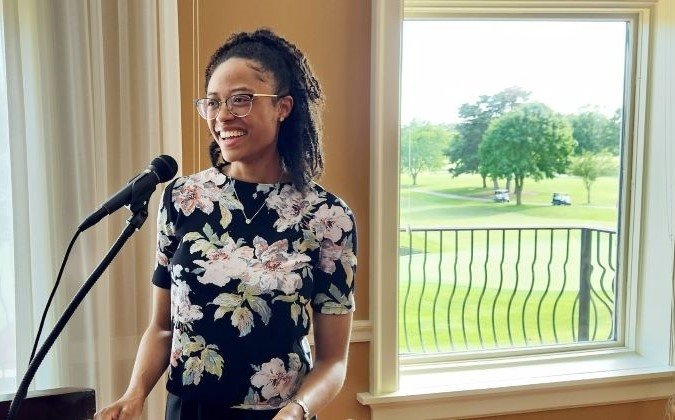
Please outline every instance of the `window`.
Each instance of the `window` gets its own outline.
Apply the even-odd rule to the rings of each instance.
[[[590,342],[612,346],[624,341],[620,297],[624,296],[623,263],[618,251],[626,247],[619,229],[628,178],[620,179],[628,166],[622,148],[624,98],[630,98],[630,84],[625,83],[625,68],[631,79],[632,29],[630,20],[554,20],[543,17],[530,19],[446,20],[404,19],[402,51],[399,300],[399,348],[404,361],[418,355],[513,349],[551,352],[550,345],[570,351]]]
[[[371,184],[371,313],[373,325],[373,342],[371,346],[371,391],[359,396],[360,401],[371,406],[374,420],[384,418],[439,417],[443,414],[464,417],[649,399],[664,398],[672,393],[673,368],[671,315],[673,299],[673,186],[673,150],[666,140],[674,135],[668,116],[673,110],[668,99],[674,94],[668,73],[673,64],[672,27],[673,11],[656,2],[605,1],[564,3],[545,1],[483,1],[477,2],[408,0],[403,4],[384,0],[373,2],[373,42]],[[399,159],[399,129],[401,30],[404,17],[425,20],[451,19],[460,20],[552,19],[566,21],[624,21],[630,26],[631,55],[627,58],[624,121],[621,126],[632,148],[626,150],[621,176],[630,181],[624,185],[626,206],[621,208],[619,231],[626,246],[620,253],[625,280],[623,318],[624,333],[617,335],[616,345],[585,345],[583,349],[551,348],[537,354],[498,349],[485,356],[482,352],[465,355],[461,361],[451,357],[420,357],[410,363],[399,356],[398,314],[402,304],[392,283],[399,275],[398,265],[400,241],[398,228],[403,216],[390,212],[399,202],[398,169],[386,164]]]

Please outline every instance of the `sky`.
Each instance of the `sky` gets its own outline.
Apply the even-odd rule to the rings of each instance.
[[[455,123],[460,121],[457,112],[461,104],[476,102],[480,95],[493,95],[508,87],[519,86],[532,93],[529,100],[542,102],[560,113],[574,113],[589,105],[610,117],[622,105],[626,35],[626,22],[534,21],[407,21],[403,25],[401,121],[404,125],[415,119],[439,123]]]

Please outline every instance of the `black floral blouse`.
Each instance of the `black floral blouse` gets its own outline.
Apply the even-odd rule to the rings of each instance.
[[[290,183],[260,184],[237,181],[211,168],[190,176],[178,178],[166,187],[158,215],[158,245],[153,284],[171,290],[171,316],[173,332],[167,390],[184,399],[217,400],[235,408],[262,410],[280,408],[292,397],[312,365],[307,336],[310,322],[308,308],[323,314],[345,314],[354,311],[354,274],[356,266],[356,233],[353,214],[342,200],[313,183],[308,192],[301,194]]]

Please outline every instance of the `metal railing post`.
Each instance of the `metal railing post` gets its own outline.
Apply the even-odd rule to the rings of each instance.
[[[592,245],[592,233],[590,229],[582,228],[581,233],[580,262],[579,306],[578,331],[578,342],[588,341],[589,335],[590,315],[589,317],[591,286],[590,281],[592,269],[591,261]]]

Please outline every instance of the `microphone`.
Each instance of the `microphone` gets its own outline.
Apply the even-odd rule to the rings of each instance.
[[[168,181],[176,175],[178,167],[177,162],[171,156],[165,155],[160,155],[152,160],[149,166],[143,171],[132,179],[121,189],[111,197],[98,209],[81,222],[78,228],[79,231],[83,231],[89,228],[108,215],[116,211],[123,206],[146,201],[154,191],[157,184]]]

